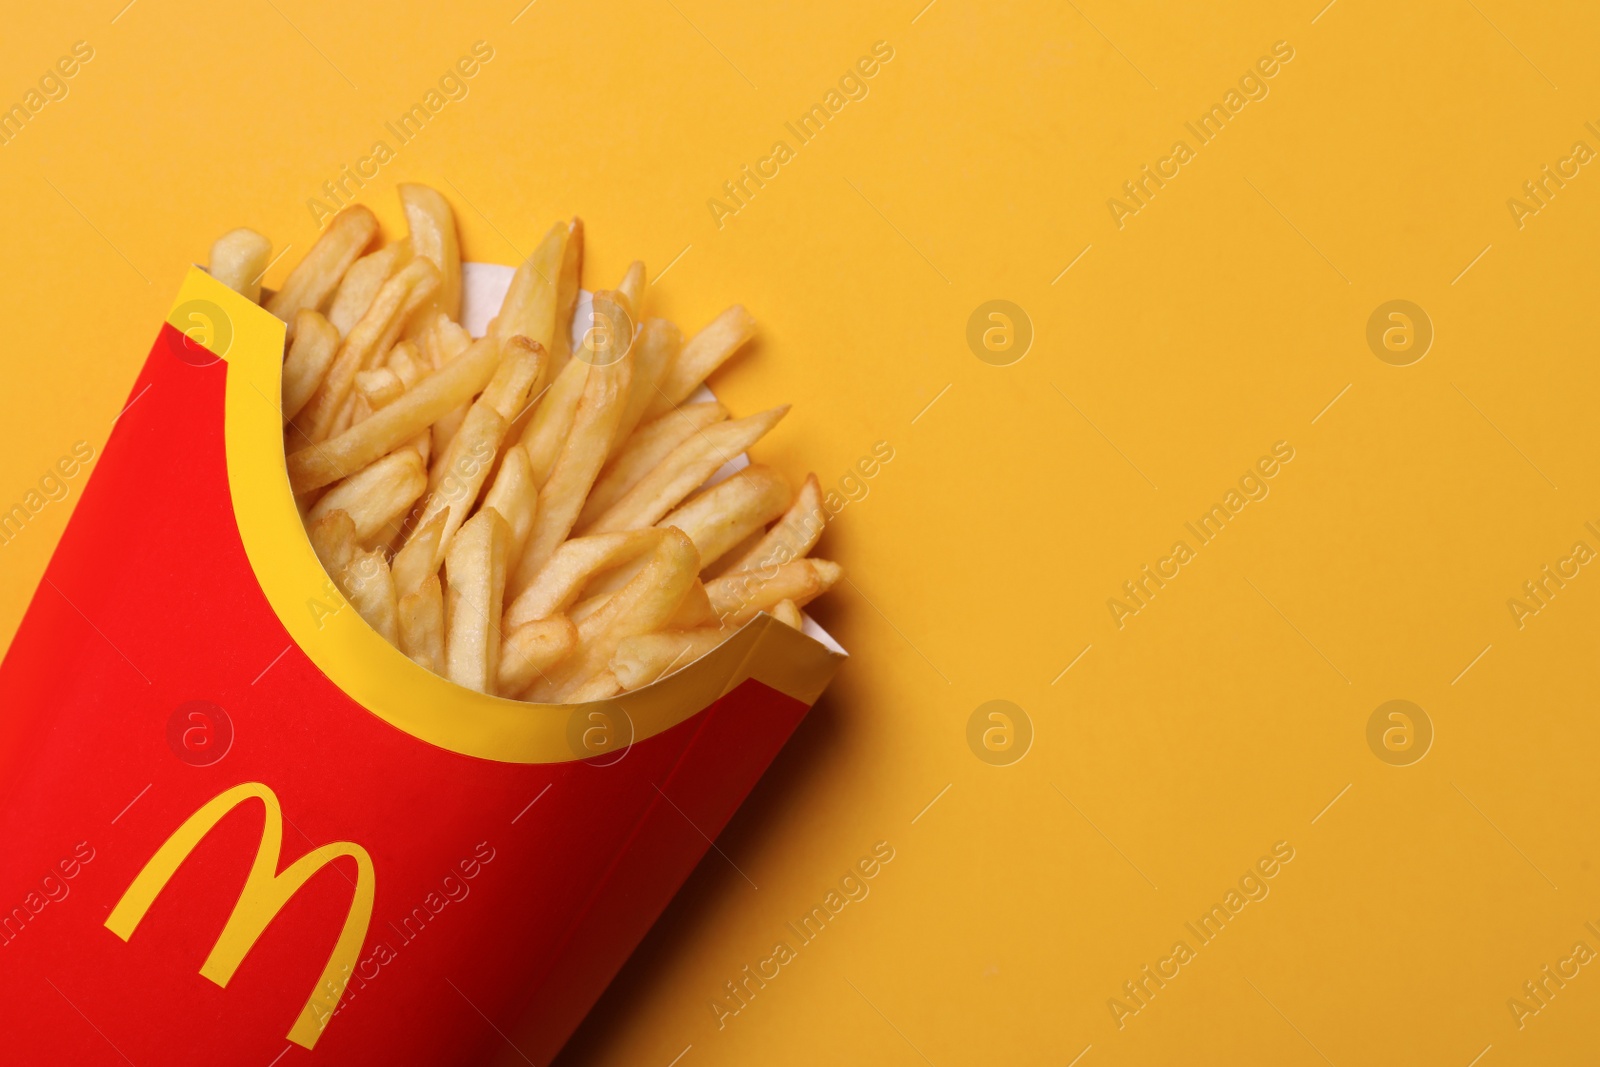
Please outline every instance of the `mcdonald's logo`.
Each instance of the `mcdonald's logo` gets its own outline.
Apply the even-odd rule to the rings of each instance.
[[[283,832],[282,810],[274,792],[263,783],[242,783],[214,798],[187,819],[155,853],[132,882],[104,924],[126,942],[182,862],[227,813],[250,799],[260,799],[266,812],[260,845],[235,907],[199,973],[224,988],[269,923],[314,874],[340,856],[352,857],[358,869],[351,906],[328,962],[308,1000],[286,1038],[307,1049],[313,1049],[339,1002],[369,928],[375,891],[375,874],[370,856],[363,847],[349,842],[334,842],[310,851],[278,874]]]

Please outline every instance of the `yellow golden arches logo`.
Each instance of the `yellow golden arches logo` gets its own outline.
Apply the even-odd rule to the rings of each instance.
[[[291,1042],[312,1050],[339,1002],[369,928],[374,899],[375,873],[369,854],[360,846],[346,841],[327,844],[308,853],[277,874],[281,851],[283,818],[278,800],[272,789],[261,783],[244,783],[219,795],[190,816],[153,855],[128,888],[104,924],[126,942],[182,862],[226,814],[249,799],[260,799],[266,811],[259,849],[238,900],[224,928],[199,973],[224,988],[268,924],[312,875],[340,856],[354,858],[358,870],[351,907],[325,969],[287,1037]]]

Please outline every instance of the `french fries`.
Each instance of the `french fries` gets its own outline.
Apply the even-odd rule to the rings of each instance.
[[[829,516],[814,474],[797,491],[772,467],[748,465],[708,487],[706,481],[775,428],[787,405],[735,420],[719,402],[687,402],[696,387],[755,336],[754,318],[735,304],[688,340],[666,319],[642,317],[649,287],[643,263],[631,263],[615,290],[594,293],[594,324],[573,349],[573,319],[582,282],[582,221],[557,222],[514,274],[500,311],[477,340],[461,326],[461,246],[450,204],[430,187],[405,183],[398,188],[408,234],[384,245],[374,213],[359,205],[340,212],[264,306],[287,323],[282,395],[288,477],[317,559],[363,621],[417,664],[462,686],[492,696],[547,704],[607,700],[665,678],[707,654],[762,611],[796,630],[804,625],[801,608],[841,579],[839,564],[810,557]],[[235,230],[215,242],[210,273],[257,301],[272,245],[253,230]]]
[[[321,496],[307,515],[307,522],[316,522],[334,510],[341,510],[353,520],[356,541],[367,544],[391,522],[411,507],[421,495],[426,486],[426,474],[420,457],[414,449],[406,447],[389,454],[346,479]]]

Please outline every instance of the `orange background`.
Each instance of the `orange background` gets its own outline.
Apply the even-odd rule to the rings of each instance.
[[[1584,968],[1519,1029],[1506,1002],[1600,927],[1593,778],[1600,580],[1588,565],[1519,630],[1506,602],[1600,525],[1590,284],[1600,196],[1586,165],[1520,226],[1506,203],[1600,124],[1596,16],[1583,6],[1491,2],[1175,5],[818,2],[774,7],[714,2],[389,5],[381,18],[296,0],[234,6],[115,0],[13,11],[0,47],[0,103],[19,99],[79,39],[96,55],[0,154],[6,245],[0,506],[21,500],[78,440],[102,444],[184,271],[221,231],[245,223],[292,247],[267,284],[315,238],[307,203],[480,39],[496,54],[361,196],[396,227],[395,181],[435,183],[457,206],[468,258],[513,263],[557,216],[581,214],[589,230],[587,284],[612,285],[635,256],[652,268],[651,310],[693,329],[736,300],[763,322],[762,341],[713,383],[736,412],[796,403],[759,458],[835,486],[881,440],[895,451],[824,542],[852,578],[815,611],[854,658],[565,1055],[566,1064],[955,1063],[1577,1063],[1600,1021],[1600,981]],[[720,1030],[708,1003],[881,840],[896,851],[863,900],[852,904]],[[1106,605],[1280,440],[1295,459],[1119,630]],[[1280,840],[1295,859],[1120,1030],[1106,1006]],[[720,230],[706,204],[881,40],[895,57]],[[0,550],[0,632],[12,633],[76,498],[81,479]],[[1436,334],[1420,363],[1391,367],[1368,350],[1367,318],[1392,298],[1420,305]],[[1420,763],[1388,766],[1367,746],[1368,717],[1391,698],[1419,704],[1436,735]],[[1021,361],[993,367],[967,348],[968,317],[993,298],[1021,306],[1035,334]],[[968,748],[968,718],[996,698],[1022,707],[1035,736],[1021,761],[994,767]],[[1206,146],[1185,130],[1281,40],[1295,54]],[[1197,154],[1119,230],[1106,202],[1183,138]]]

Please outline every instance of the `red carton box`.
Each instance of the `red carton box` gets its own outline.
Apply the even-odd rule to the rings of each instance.
[[[415,665],[365,624],[323,572],[303,530],[287,481],[279,404],[284,324],[197,268],[186,278],[0,669],[0,980],[6,1063],[213,1065],[549,1063],[771,761],[844,658],[837,648],[762,615],[697,663],[653,685],[604,703],[533,705],[468,691]]]

